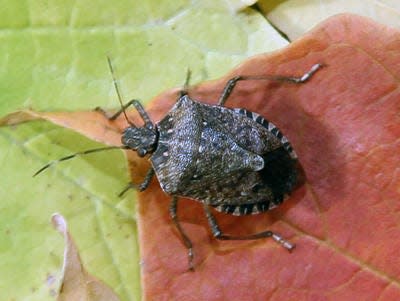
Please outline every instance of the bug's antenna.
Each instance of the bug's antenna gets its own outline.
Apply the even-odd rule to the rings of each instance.
[[[110,71],[112,76],[113,82],[117,95],[121,107],[121,111],[122,111],[124,115],[126,120],[131,126],[136,127],[133,123],[129,120],[125,111],[125,106],[123,105],[122,98],[120,92],[115,76],[114,71],[111,60],[109,56],[107,56],[107,59]]]
[[[42,172],[51,166],[60,162],[67,160],[69,160],[75,157],[80,155],[84,155],[97,152],[108,150],[119,149],[130,149],[126,146],[109,146],[111,147],[106,147],[91,149],[75,153],[61,158],[50,162],[45,165],[37,171],[35,173],[33,176],[34,177]]]

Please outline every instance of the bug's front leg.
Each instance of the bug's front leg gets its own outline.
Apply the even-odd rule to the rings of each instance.
[[[204,204],[204,210],[212,232],[214,237],[221,240],[251,240],[264,238],[271,237],[289,251],[292,251],[296,246],[283,238],[278,234],[269,230],[254,234],[250,235],[242,236],[236,236],[224,234],[222,233],[213,214],[211,213],[210,208],[207,204]]]
[[[193,251],[193,246],[191,241],[187,235],[185,233],[179,222],[177,215],[177,211],[178,197],[174,196],[173,195],[171,202],[169,212],[170,210],[170,215],[182,239],[188,251],[189,270],[194,271],[193,260],[194,256]]]
[[[130,183],[120,192],[118,196],[121,197],[130,189],[136,189],[140,191],[140,192],[146,190],[149,185],[151,181],[153,176],[154,176],[155,172],[153,168],[150,168],[147,173],[142,183],[138,184]]]
[[[146,127],[148,128],[152,128],[154,127],[149,116],[140,102],[139,100],[133,99],[121,107],[121,109],[117,111],[117,112],[110,116],[105,112],[102,108],[98,107],[95,110],[105,115],[107,119],[113,121],[118,118],[121,114],[125,112],[125,111],[128,107],[133,105],[138,112],[144,122]]]

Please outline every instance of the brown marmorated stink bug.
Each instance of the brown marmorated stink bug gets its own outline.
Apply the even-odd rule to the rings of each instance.
[[[148,156],[151,166],[144,179],[139,185],[131,183],[121,194],[131,187],[143,191],[148,187],[155,174],[163,191],[171,196],[170,215],[188,251],[189,267],[193,271],[193,250],[191,241],[182,228],[177,217],[177,205],[179,196],[201,201],[213,235],[220,240],[247,240],[271,237],[289,251],[296,247],[278,234],[268,230],[248,236],[237,236],[224,234],[220,229],[210,207],[222,212],[233,215],[257,214],[271,209],[279,205],[295,187],[298,181],[297,157],[289,141],[276,126],[256,113],[244,109],[228,108],[224,106],[238,81],[251,80],[271,80],[296,83],[305,83],[323,64],[316,64],[301,77],[278,76],[237,76],[228,81],[216,105],[207,105],[191,99],[187,93],[188,75],[184,89],[173,107],[162,120],[154,124],[138,100],[133,100],[123,106],[110,60],[108,59],[121,109],[109,119],[114,120],[123,112],[129,125],[122,134],[122,146],[108,147],[88,150],[70,155],[49,163],[35,173],[35,176],[55,163],[70,159],[76,156],[111,149],[130,149],[136,151],[140,157]],[[134,106],[145,123],[141,128],[136,126],[126,117],[125,110],[130,105]]]

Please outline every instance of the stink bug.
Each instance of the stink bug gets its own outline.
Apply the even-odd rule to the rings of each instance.
[[[121,140],[122,146],[89,150],[71,155],[49,163],[39,170],[36,175],[55,163],[70,159],[77,155],[118,148],[135,150],[140,157],[147,156],[152,164],[141,184],[130,184],[121,194],[130,188],[136,188],[142,191],[146,189],[155,174],[164,192],[171,196],[170,215],[188,251],[189,268],[193,270],[193,255],[192,242],[181,227],[177,214],[177,205],[179,197],[185,197],[202,202],[214,238],[225,240],[244,240],[271,237],[289,251],[296,246],[279,235],[269,230],[246,236],[236,236],[223,233],[220,229],[210,207],[222,212],[233,215],[257,214],[271,209],[279,205],[292,191],[298,182],[297,156],[288,140],[276,126],[259,115],[244,109],[232,109],[224,106],[238,81],[253,80],[271,80],[298,83],[305,83],[323,64],[316,64],[301,77],[276,76],[237,76],[228,81],[216,105],[209,105],[198,102],[190,98],[187,92],[188,75],[185,86],[173,108],[157,123],[153,123],[139,101],[133,100],[123,106],[114,75],[111,63],[108,59],[121,109],[109,119],[114,120],[123,112],[129,125],[123,132]],[[144,126],[138,127],[128,120],[125,110],[130,105],[134,106],[143,120]]]

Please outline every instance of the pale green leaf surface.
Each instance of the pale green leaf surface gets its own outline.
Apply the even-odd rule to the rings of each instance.
[[[31,107],[36,110],[85,110],[100,106],[104,108],[114,108],[118,105],[105,55],[111,55],[124,100],[138,98],[146,102],[165,89],[183,85],[187,68],[192,69],[192,83],[220,76],[250,55],[282,48],[286,43],[256,11],[246,9],[237,13],[223,1],[108,1],[104,0],[62,1],[18,1],[0,1],[0,116],[24,108]],[[63,251],[63,240],[50,226],[50,217],[56,211],[67,218],[86,269],[115,290],[122,300],[140,300],[139,250],[137,242],[134,193],[129,193],[123,200],[116,197],[129,180],[124,156],[118,151],[99,153],[62,163],[33,178],[33,173],[48,161],[74,152],[101,146],[73,132],[47,123],[38,121],[0,129],[0,163],[2,174],[0,189],[0,300],[54,300],[60,282]]]
[[[353,13],[371,18],[380,23],[399,28],[400,26],[400,1],[396,0],[366,0],[362,1],[356,0],[282,0],[275,1],[265,0],[260,0],[258,4],[261,10],[272,23],[283,32],[292,40],[297,39],[307,31],[323,20],[336,14],[345,13]]]

